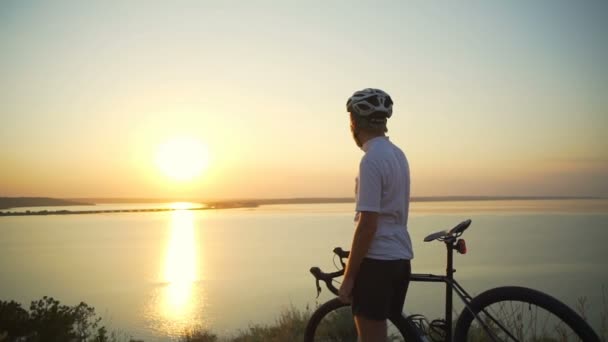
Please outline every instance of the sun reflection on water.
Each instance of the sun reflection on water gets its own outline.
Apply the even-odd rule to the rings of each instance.
[[[192,283],[198,279],[197,251],[195,244],[195,238],[194,215],[192,211],[186,210],[177,210],[172,213],[171,232],[165,263],[164,280],[170,283]]]
[[[156,303],[157,321],[156,328],[169,335],[175,336],[192,327],[202,326],[201,317],[201,310],[204,305],[199,281],[200,277],[199,250],[198,250],[194,212],[190,210],[183,210],[184,206],[180,203],[175,203],[176,210],[172,212],[170,231],[162,273],[162,281],[167,285],[162,288]]]

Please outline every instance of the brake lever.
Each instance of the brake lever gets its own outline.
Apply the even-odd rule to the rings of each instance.
[[[322,290],[321,286],[319,284],[319,280],[320,279],[316,278],[316,284],[317,294],[316,298],[318,299]]]

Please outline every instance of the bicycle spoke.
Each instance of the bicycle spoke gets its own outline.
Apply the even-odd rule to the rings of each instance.
[[[491,336],[496,336],[498,341],[545,342],[553,342],[580,341],[573,331],[558,318],[550,312],[540,307],[530,303],[510,300],[506,302],[499,302],[487,307],[478,315],[483,324],[479,322],[474,322],[471,327],[467,341],[474,342],[491,340]],[[486,326],[489,332],[485,331],[482,325]]]

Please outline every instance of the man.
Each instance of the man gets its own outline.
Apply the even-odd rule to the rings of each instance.
[[[412,245],[407,228],[410,188],[409,165],[403,152],[389,140],[385,134],[387,130],[387,119],[391,117],[393,102],[389,95],[381,90],[368,88],[354,93],[347,101],[347,110],[350,114],[350,127],[355,142],[365,153],[360,163],[356,186],[356,226],[349,258],[340,290],[340,299],[351,304],[360,342],[385,342],[387,337],[387,319],[395,315],[401,315],[411,272],[410,261],[413,257]]]

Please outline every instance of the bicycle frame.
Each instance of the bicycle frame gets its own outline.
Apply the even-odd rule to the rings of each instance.
[[[453,266],[453,259],[454,251],[457,247],[457,238],[461,235],[459,234],[449,236],[442,241],[446,244],[447,254],[447,260],[446,275],[420,274],[411,274],[410,278],[410,282],[442,282],[446,284],[445,293],[446,300],[444,317],[446,322],[446,337],[445,341],[451,342],[453,336],[452,327],[453,291],[457,294],[467,309],[473,312],[469,305],[473,298],[466,291],[454,278],[455,270]],[[492,340],[496,341],[487,324],[476,315],[474,314],[475,319],[479,322],[483,329],[488,332]],[[484,314],[488,316],[493,322],[506,331],[502,324],[484,310]],[[508,334],[513,338],[512,334]]]
[[[447,251],[447,261],[446,274],[442,275],[411,273],[410,282],[421,282],[446,283],[445,294],[446,301],[444,317],[446,322],[446,341],[452,341],[452,326],[453,290],[463,302],[465,307],[469,308],[469,304],[472,298],[466,291],[454,278],[455,271],[453,264],[454,249],[456,249],[457,239],[462,233],[457,233],[444,237],[441,241],[445,243]],[[319,281],[324,281],[331,292],[338,295],[338,289],[334,287],[331,281],[336,277],[343,275],[345,264],[341,258],[348,258],[349,253],[338,247],[334,249],[334,253],[339,256],[342,266],[341,270],[331,273],[324,273],[317,267],[310,268],[311,273],[315,276],[316,280],[317,293],[319,294],[321,290],[319,285]],[[480,321],[483,328],[487,330],[486,324]]]
[[[446,284],[445,300],[445,311],[444,316],[446,323],[446,341],[452,341],[452,324],[453,290],[468,308],[468,306],[472,298],[466,291],[454,278],[454,272],[456,271],[453,267],[453,261],[454,241],[445,241],[447,252],[447,262],[446,275],[423,274],[413,273],[410,278],[410,282],[421,282],[444,283]]]
[[[535,290],[518,287],[507,287],[491,289],[474,298],[454,279],[454,249],[462,254],[466,253],[466,246],[463,240],[458,239],[472,222],[467,219],[449,231],[443,231],[431,234],[424,239],[425,243],[436,240],[442,242],[446,245],[447,254],[446,271],[445,275],[414,273],[410,274],[410,282],[445,283],[445,342],[452,342],[454,337],[453,328],[453,293],[455,292],[464,305],[463,313],[468,313],[459,324],[464,324],[467,329],[473,318],[494,342],[499,338],[492,329],[498,328],[515,342],[519,340],[497,319],[485,308],[495,302],[487,303],[490,295],[498,296],[498,291],[507,291],[511,296],[520,297],[522,302],[537,305],[555,315],[573,329],[579,337],[586,336],[586,340],[595,341],[599,339],[590,326],[572,310],[554,298]],[[340,292],[333,284],[334,279],[344,275],[345,259],[349,258],[349,252],[336,247],[333,252],[339,257],[342,269],[331,273],[322,272],[318,267],[312,267],[310,271],[316,279],[317,296],[321,293],[320,281],[323,281],[329,290],[337,296]],[[420,337],[418,327],[411,317],[420,315],[403,316],[404,321],[399,321],[408,326],[400,326],[399,329],[404,337],[421,340],[427,340]],[[537,300],[529,301],[531,294],[537,297]],[[326,303],[332,305],[335,299]],[[537,301],[539,296],[543,301]],[[509,300],[507,297],[500,300]]]
[[[444,316],[446,323],[446,341],[452,341],[452,324],[453,292],[456,292],[457,296],[461,299],[467,309],[471,307],[469,305],[472,298],[466,291],[454,278],[455,270],[453,266],[453,261],[454,251],[457,247],[457,239],[461,234],[454,234],[441,239],[441,241],[445,243],[447,251],[447,260],[446,275],[441,275],[412,273],[410,277],[410,282],[419,282],[442,283],[446,283],[445,292],[445,311]],[[348,258],[349,253],[338,247],[334,249],[334,253],[339,256],[343,269],[332,273],[324,273],[317,267],[310,268],[311,273],[315,276],[317,283],[317,293],[320,293],[321,289],[319,285],[319,281],[324,281],[331,292],[338,295],[338,289],[334,287],[331,281],[336,277],[343,276],[345,264],[341,259]],[[475,317],[487,332],[487,325],[476,316]]]

